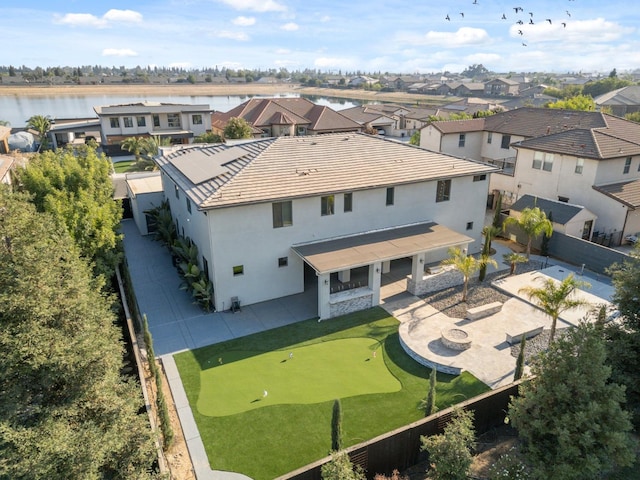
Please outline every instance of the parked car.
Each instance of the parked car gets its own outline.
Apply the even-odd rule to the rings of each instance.
[[[624,237],[624,240],[628,243],[634,245],[637,243],[640,238],[640,232],[636,232],[635,234],[631,234]]]

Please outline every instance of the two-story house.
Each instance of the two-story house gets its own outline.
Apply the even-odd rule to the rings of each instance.
[[[480,251],[489,176],[497,168],[478,162],[461,159],[378,137],[356,133],[301,137],[275,137],[228,144],[182,146],[165,149],[156,160],[160,168],[163,189],[179,233],[190,238],[199,247],[201,265],[213,284],[216,309],[228,309],[233,296],[249,304],[302,292],[307,288],[318,289],[318,316],[323,319],[379,304],[381,274],[389,271],[397,259],[409,260],[412,266],[406,289],[418,293],[425,281],[425,267],[446,258],[450,247],[468,248],[470,254]],[[346,289],[352,273],[365,278],[356,288]]]
[[[227,112],[215,112],[211,118],[214,133],[222,135],[227,122],[232,118],[243,118],[254,130],[254,137],[301,136],[343,132],[357,132],[362,130],[361,125],[329,107],[316,104],[304,98],[298,97],[285,97],[281,98],[253,98],[241,104]]]
[[[123,141],[130,137],[156,136],[169,138],[173,144],[187,144],[192,142],[194,137],[211,131],[211,110],[208,104],[174,104],[154,102],[139,102],[141,103],[103,106],[95,106],[94,110],[99,118],[101,133],[101,144],[106,153],[113,155],[120,153],[120,146]]]
[[[505,78],[498,78],[485,82],[484,87],[484,94],[492,96],[503,96],[510,95],[508,96],[518,95],[520,88],[520,84],[518,81]]]

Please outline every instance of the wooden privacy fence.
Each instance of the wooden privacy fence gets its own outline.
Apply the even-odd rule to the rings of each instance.
[[[420,451],[421,444],[420,437],[433,435],[442,433],[455,408],[460,408],[473,411],[476,434],[480,435],[504,423],[510,397],[518,395],[518,387],[523,380],[511,384],[475,397],[457,405],[415,422],[346,449],[352,463],[361,466],[366,473],[368,479],[372,479],[377,473],[389,475],[394,469],[403,470],[426,459],[426,454]],[[276,480],[321,480],[321,467],[332,459],[328,456],[313,463],[277,478]]]

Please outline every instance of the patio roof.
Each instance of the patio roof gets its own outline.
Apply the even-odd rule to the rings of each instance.
[[[410,256],[426,251],[457,246],[470,243],[473,239],[434,222],[428,222],[375,231],[308,244],[292,246],[292,250],[297,254],[319,274],[327,273],[355,268],[379,262]]]

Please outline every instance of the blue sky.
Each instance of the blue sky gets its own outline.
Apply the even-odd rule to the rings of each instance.
[[[0,64],[35,66],[93,65],[116,66],[156,66],[252,68],[318,69],[324,72],[361,72],[426,73],[444,71],[459,72],[469,65],[480,64],[496,72],[609,72],[614,68],[622,72],[640,68],[640,7],[632,0],[596,0],[474,0],[420,0],[412,2],[391,0],[329,0],[313,1],[283,0],[112,0],[103,1],[69,0],[3,0],[0,4],[0,43],[4,46]]]

